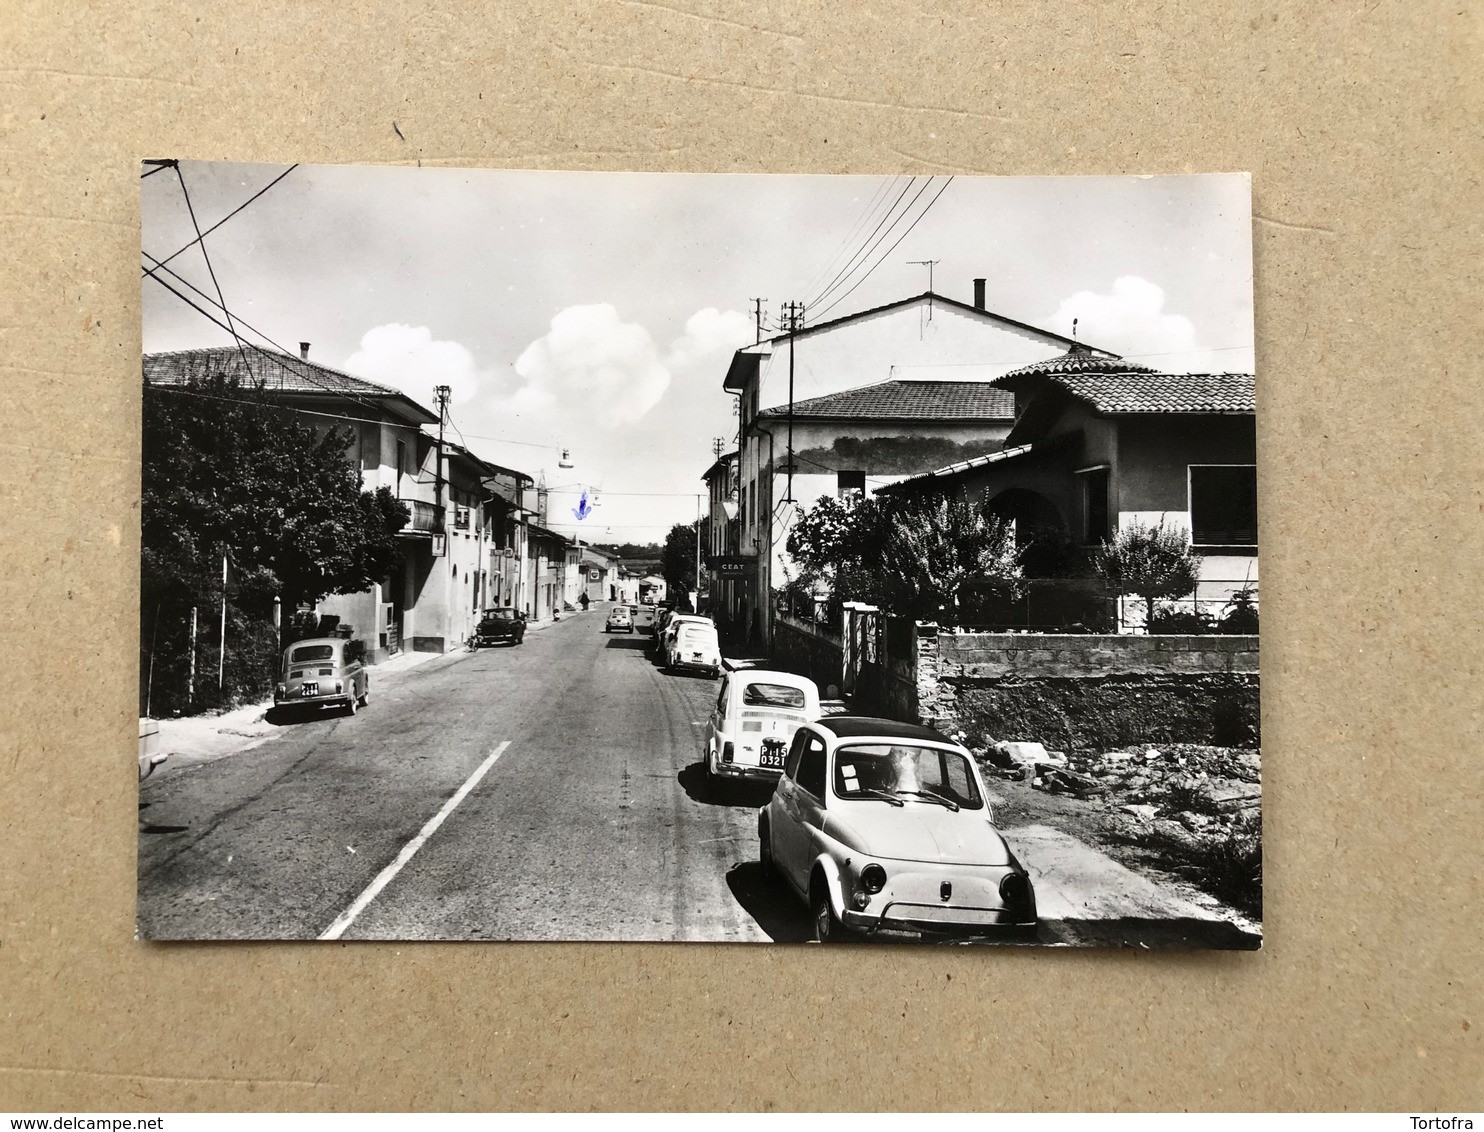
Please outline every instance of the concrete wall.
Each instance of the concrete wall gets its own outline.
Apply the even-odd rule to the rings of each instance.
[[[770,662],[782,670],[808,677],[818,685],[822,696],[829,696],[831,687],[838,688],[842,670],[842,648],[839,639],[793,619],[779,616],[774,619],[774,630]]]
[[[943,729],[960,727],[989,739],[1039,741],[1054,749],[1109,749],[1135,742],[1183,742],[1255,747],[1260,741],[1258,640],[1249,636],[1156,636],[1017,634],[942,634],[936,638],[937,658],[919,677],[920,713],[924,721]]]
[[[939,641],[939,670],[944,678],[964,677],[982,679],[1046,677],[1100,677],[1114,675],[1186,673],[1256,673],[1258,669],[1257,637],[1235,635],[1173,636],[1062,634],[943,634]]]

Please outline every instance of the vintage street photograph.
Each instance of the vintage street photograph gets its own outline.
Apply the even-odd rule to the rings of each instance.
[[[1262,938],[1261,742],[1251,186],[1246,174],[1083,177],[647,174],[247,164],[158,159],[140,167],[142,323],[137,935],[144,940],[531,940],[1258,949]]]

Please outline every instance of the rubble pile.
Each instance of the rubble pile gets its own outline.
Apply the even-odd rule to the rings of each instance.
[[[1179,830],[1211,834],[1255,815],[1260,807],[1260,755],[1257,751],[1182,744],[1161,747],[1145,744],[1095,754],[1071,756],[1047,749],[1038,742],[992,742],[973,750],[987,776],[1029,782],[1033,789],[1095,801],[1138,822],[1175,826],[1167,832],[1180,841]]]
[[[1259,915],[1261,884],[1260,822],[1261,818],[1260,756],[1259,751],[1185,744],[1141,744],[1099,753],[1067,755],[1034,742],[987,742],[971,748],[986,777],[1025,782],[1035,791],[1086,801],[1086,818],[1097,823],[1118,842],[1141,847],[1163,862],[1165,868],[1190,879],[1236,907]]]

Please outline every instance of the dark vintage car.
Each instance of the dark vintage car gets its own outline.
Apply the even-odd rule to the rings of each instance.
[[[281,677],[275,689],[275,706],[280,708],[333,706],[343,708],[352,714],[367,703],[369,696],[369,677],[364,662],[364,644],[360,641],[336,637],[307,639],[296,642],[284,651]]]
[[[476,649],[502,642],[518,645],[522,643],[526,627],[526,616],[513,607],[496,607],[485,610],[471,640],[471,646]]]

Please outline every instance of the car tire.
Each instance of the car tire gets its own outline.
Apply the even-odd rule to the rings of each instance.
[[[842,943],[854,941],[854,936],[836,916],[830,903],[828,888],[821,878],[816,878],[811,885],[810,894],[811,919],[813,923],[813,937],[817,943]]]

